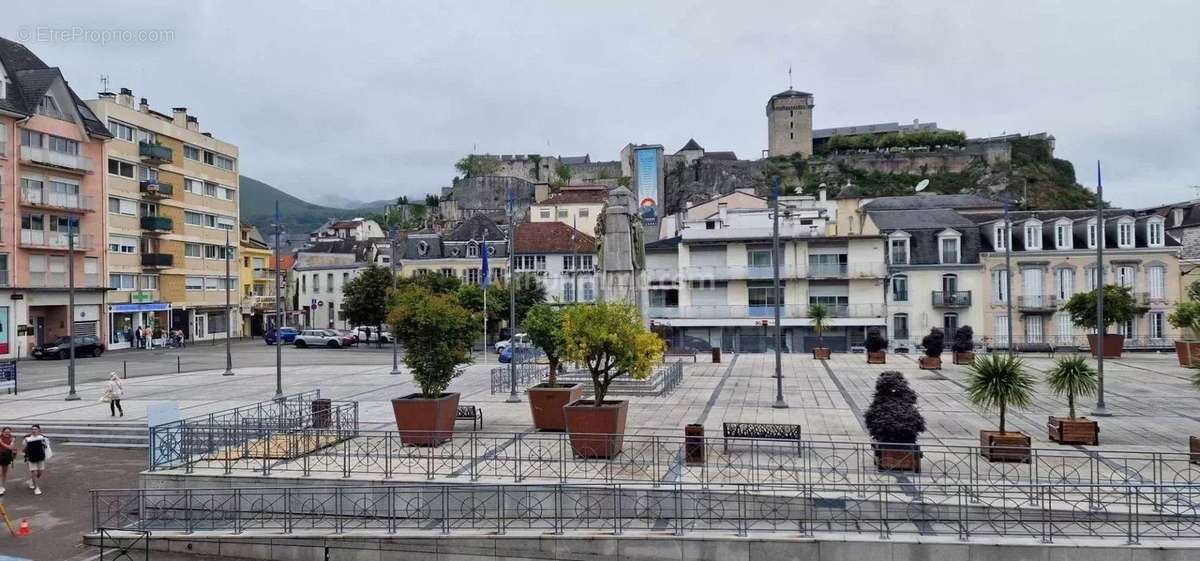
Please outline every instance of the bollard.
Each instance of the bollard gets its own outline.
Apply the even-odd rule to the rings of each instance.
[[[123,374],[123,379],[127,379],[127,361],[123,360],[122,362]]]
[[[177,355],[177,373],[181,373],[181,359],[182,358]]]
[[[714,347],[711,349],[712,357],[712,363],[717,364],[721,362],[721,349],[718,347]]]

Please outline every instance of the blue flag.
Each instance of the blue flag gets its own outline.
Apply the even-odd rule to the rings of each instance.
[[[480,276],[482,287],[485,291],[489,285],[489,264],[488,249],[486,245],[486,231],[483,237],[483,243],[480,244],[481,268],[482,268]]]

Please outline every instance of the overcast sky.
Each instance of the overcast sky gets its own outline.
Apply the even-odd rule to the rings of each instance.
[[[173,3],[107,0],[103,2],[20,2],[4,7],[0,35],[25,42],[51,66],[60,66],[81,97],[93,98],[105,73],[112,89],[128,87],[160,111],[186,105],[206,130],[241,147],[241,172],[308,199],[334,194],[365,200],[426,193],[450,183],[455,159],[470,152],[589,155],[611,161],[626,142],[661,143],[672,153],[692,136],[710,150],[734,150],[741,158],[757,158],[766,145],[765,99],[787,87],[790,64],[795,88],[815,93],[815,128],[919,119],[976,135],[1049,131],[1057,137],[1057,155],[1073,162],[1083,185],[1095,186],[1095,160],[1103,160],[1107,198],[1125,206],[1144,206],[1200,196],[1190,187],[1200,182],[1200,5],[1190,2],[841,2],[571,2],[419,2],[402,9],[397,2],[333,1],[302,9],[299,2],[198,1]],[[161,41],[38,40],[45,29],[75,29],[168,30],[172,35]]]

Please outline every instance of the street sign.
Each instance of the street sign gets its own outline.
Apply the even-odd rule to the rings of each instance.
[[[324,305],[324,301],[318,301],[318,307],[323,307]]]
[[[9,361],[0,361],[0,390],[4,389],[8,389],[10,394],[17,394],[17,364],[15,360]]]

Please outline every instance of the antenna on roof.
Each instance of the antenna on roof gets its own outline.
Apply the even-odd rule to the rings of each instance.
[[[915,187],[915,192],[922,192],[929,184],[931,182],[927,179],[922,179]]]
[[[100,75],[101,89],[101,93],[109,93],[108,83],[109,85],[109,76],[105,74]]]
[[[789,90],[793,89],[792,71],[792,67],[790,63],[789,65],[788,72],[788,88]]]

